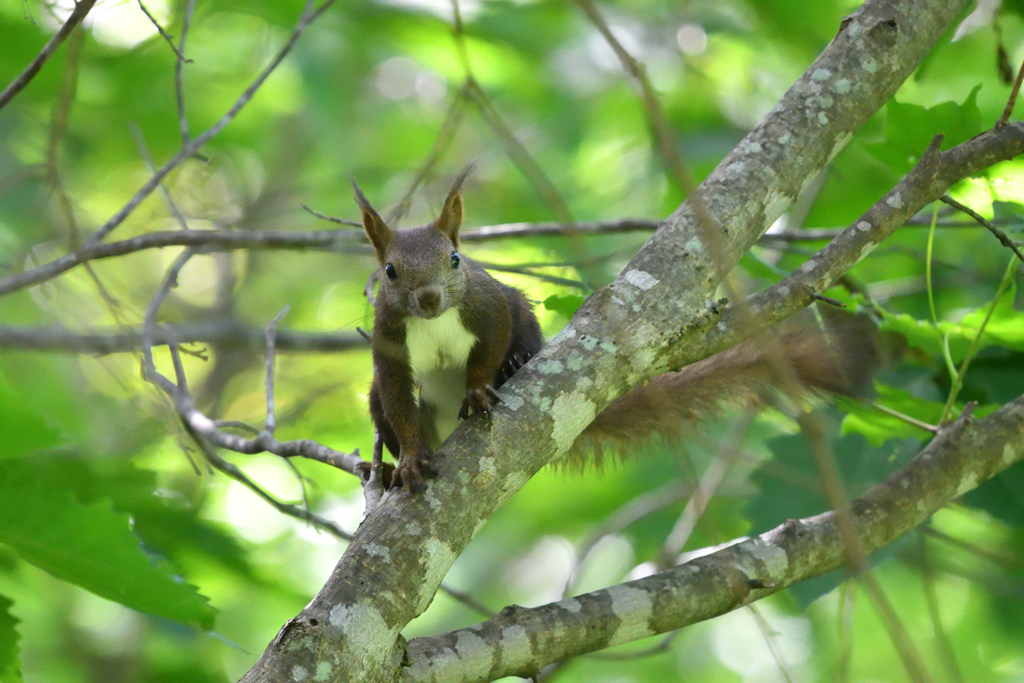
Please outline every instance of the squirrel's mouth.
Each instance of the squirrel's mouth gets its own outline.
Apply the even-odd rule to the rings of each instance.
[[[446,309],[439,306],[425,308],[421,306],[414,306],[412,312],[415,317],[426,319],[435,319],[444,313]]]

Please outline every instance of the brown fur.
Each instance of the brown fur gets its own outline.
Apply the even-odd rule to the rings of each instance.
[[[537,320],[523,292],[500,283],[465,256],[454,266],[453,251],[458,249],[463,207],[460,189],[469,167],[456,180],[437,219],[425,225],[400,231],[388,227],[353,181],[365,230],[386,273],[376,300],[372,345],[374,373],[369,399],[370,414],[385,446],[400,461],[394,479],[410,490],[422,488],[425,478],[432,475],[431,450],[439,445],[430,405],[423,402],[410,363],[407,322],[410,317],[430,318],[450,308],[456,308],[462,326],[477,338],[466,360],[466,391],[459,417],[466,417],[472,411],[488,412],[498,400],[495,391],[541,348],[543,341]],[[675,442],[689,434],[696,424],[730,406],[756,406],[765,402],[780,383],[776,367],[762,350],[776,347],[781,362],[788,363],[803,390],[856,394],[868,384],[879,359],[874,326],[866,319],[830,309],[820,310],[823,328],[809,312],[764,334],[772,339],[759,337],[673,373],[658,376],[609,404],[580,436],[560,462],[573,468],[601,462],[608,451],[623,455],[658,437]]]
[[[532,307],[521,291],[498,282],[470,259],[458,254],[458,265],[453,265],[464,210],[460,190],[469,167],[454,182],[438,217],[426,225],[399,231],[386,224],[353,181],[354,192],[362,213],[364,228],[385,271],[376,300],[372,344],[374,375],[369,398],[370,415],[385,446],[399,462],[397,478],[408,490],[420,488],[433,471],[428,460],[439,441],[430,407],[420,400],[420,393],[410,365],[407,320],[416,316],[428,319],[454,308],[463,327],[477,339],[467,358],[465,391],[460,418],[476,411],[487,412],[496,404],[496,389],[543,346],[543,339]]]
[[[749,407],[764,404],[776,388],[783,385],[770,358],[763,350],[774,344],[780,361],[788,363],[803,390],[814,392],[824,391],[849,395],[861,394],[870,388],[871,375],[878,367],[881,359],[875,327],[867,318],[829,309],[821,309],[824,330],[809,311],[755,338],[675,372],[657,376],[645,385],[637,386],[607,406],[577,439],[558,463],[572,469],[580,469],[590,464],[600,465],[607,455],[623,456],[639,451],[658,437],[670,443],[680,441],[700,423],[730,407]]]

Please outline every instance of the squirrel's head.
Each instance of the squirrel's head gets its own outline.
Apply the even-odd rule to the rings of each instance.
[[[463,216],[461,187],[472,167],[468,166],[457,177],[445,201],[439,216],[425,225],[402,230],[392,229],[376,212],[354,181],[355,198],[361,210],[364,229],[373,246],[384,273],[377,299],[385,302],[403,315],[424,318],[436,318],[461,300],[466,280],[465,269],[459,254],[459,232]]]

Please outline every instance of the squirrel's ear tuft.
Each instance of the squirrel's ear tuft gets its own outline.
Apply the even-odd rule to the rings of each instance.
[[[394,231],[385,223],[366,198],[354,179],[350,179],[355,193],[355,198],[361,210],[363,226],[366,234],[373,246],[380,262],[384,263],[387,249],[394,235]]]
[[[443,206],[441,213],[434,222],[438,230],[450,238],[455,246],[459,246],[459,232],[463,218],[463,204],[461,196],[461,188],[467,176],[472,172],[474,166],[471,162],[462,170],[456,178]]]

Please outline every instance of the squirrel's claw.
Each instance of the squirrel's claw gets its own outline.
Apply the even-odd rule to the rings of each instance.
[[[417,491],[422,492],[426,490],[426,479],[436,477],[438,473],[429,463],[427,453],[412,455],[406,455],[402,457],[399,465],[395,468],[391,478],[389,489],[398,486],[402,487],[410,494]]]
[[[505,360],[502,367],[503,380],[507,381],[509,379],[529,361],[532,356],[529,352],[522,354],[515,354]]]
[[[396,468],[393,464],[384,462],[381,468],[381,477],[384,490],[388,490],[394,485]],[[360,480],[361,484],[364,486],[368,483],[371,472],[372,464],[365,461],[355,466],[354,472]]]
[[[467,390],[466,396],[463,400],[459,413],[459,419],[467,419],[471,413],[478,412],[482,412],[489,415],[491,410],[495,405],[502,402],[495,389],[490,385],[486,385],[479,389],[471,389]]]

